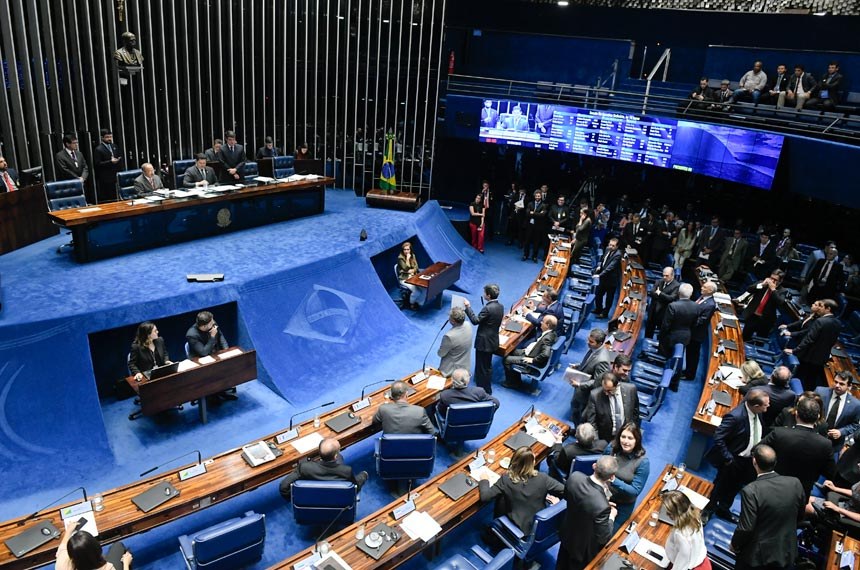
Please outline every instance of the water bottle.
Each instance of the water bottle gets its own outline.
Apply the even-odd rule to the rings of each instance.
[[[708,401],[707,408],[707,414],[712,415],[714,414],[716,408],[716,404],[715,400],[712,398]]]

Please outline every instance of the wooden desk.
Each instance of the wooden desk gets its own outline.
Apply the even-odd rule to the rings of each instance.
[[[531,295],[535,294],[541,285],[547,285],[560,292],[568,275],[570,264],[570,257],[572,242],[563,238],[556,242],[552,242],[545,261],[535,281],[528,289],[521,299],[512,306],[510,311],[504,318],[499,331],[500,345],[495,354],[505,357],[516,349],[520,342],[532,334],[534,326],[519,315],[528,313],[526,305]],[[522,330],[518,332],[510,332],[505,330],[505,326],[510,319],[519,320],[522,324]],[[563,260],[559,262],[551,261],[554,256]],[[550,276],[550,271],[555,272],[556,276]],[[565,243],[565,247],[558,246]]]
[[[325,185],[335,182],[332,178],[320,178],[312,181],[282,182],[253,186],[207,198],[171,199],[156,203],[112,202],[80,209],[71,209],[51,212],[47,215],[57,224],[72,230],[75,244],[75,257],[80,263],[199,238],[321,213],[324,209]]]
[[[387,190],[376,189],[372,189],[365,195],[366,204],[370,207],[399,210],[416,211],[421,205],[420,193],[415,193],[396,191],[390,195]]]
[[[398,499],[374,513],[326,538],[331,547],[331,551],[335,552],[354,569],[393,568],[405,562],[455,529],[482,508],[477,485],[457,501],[453,501],[439,489],[440,485],[458,473],[468,473],[468,464],[475,459],[471,453],[445,471],[414,490],[419,496],[415,499],[416,511],[428,513],[442,527],[442,531],[429,544],[420,540],[412,540],[401,530],[397,530],[401,537],[377,562],[356,547],[355,533],[358,526],[365,523],[367,533],[379,523],[385,523],[392,527],[400,525],[390,514],[393,509],[403,504],[405,498]],[[482,447],[483,450],[496,449],[496,460],[490,467],[501,476],[505,471],[499,463],[503,457],[512,457],[513,451],[504,446],[504,442],[523,428],[523,423],[518,421]],[[271,567],[271,569],[292,570],[293,565],[312,555],[314,547],[310,547]],[[538,460],[543,460],[551,450],[537,441],[532,447]],[[540,422],[545,426],[553,423],[568,431],[568,424],[544,415]]]
[[[664,547],[672,528],[667,524],[658,521],[655,527],[648,526],[652,513],[659,513],[661,505],[660,492],[664,485],[663,477],[669,474],[674,477],[676,470],[672,465],[667,465],[657,481],[633,512],[629,521],[636,521],[636,531],[641,537]],[[595,558],[586,568],[590,570],[598,570],[613,554],[617,554],[623,558],[630,560],[636,568],[647,570],[660,570],[656,564],[635,552],[629,555],[622,552],[620,546],[628,536],[625,523],[615,534]],[[706,497],[710,495],[713,484],[687,471],[682,476],[680,484]]]
[[[648,299],[647,281],[644,267],[638,254],[629,255],[625,252],[621,262],[621,285],[618,303],[611,320],[617,319],[628,310],[636,313],[636,319],[627,320],[619,325],[617,330],[631,333],[631,337],[624,341],[616,341],[611,345],[611,350],[631,356],[636,346],[645,316]],[[622,303],[630,293],[641,295],[641,301],[630,297],[630,302],[626,304]],[[642,279],[642,284],[633,283],[634,278]]]
[[[825,566],[824,567],[825,570],[840,570],[841,554],[837,554],[836,549],[837,543],[842,542],[844,551],[853,551],[855,556],[853,570],[860,570],[860,541],[856,539],[834,530],[832,533],[832,537]]]
[[[48,211],[43,185],[39,184],[23,187],[14,192],[8,192],[0,193],[0,254],[4,254],[57,234],[59,230],[50,221],[46,215]]]
[[[418,274],[406,280],[408,284],[427,289],[426,305],[438,297],[441,304],[441,295],[445,289],[450,287],[460,279],[462,260],[458,260],[452,264],[445,262],[437,262],[426,268]]]
[[[735,321],[736,327],[725,325],[721,331],[717,331],[717,327],[723,320],[720,314],[721,310],[728,314],[736,315],[733,307],[718,306],[711,319],[710,342],[710,357],[704,387],[690,424],[694,431],[685,462],[691,469],[698,469],[705,452],[709,439],[713,436],[723,417],[741,402],[742,397],[739,391],[722,382],[714,383],[713,378],[720,365],[732,365],[738,368],[745,360],[744,346],[740,321]],[[726,390],[732,398],[731,406],[717,405],[714,414],[704,413],[713,392],[719,390]],[[738,350],[728,350],[715,356],[717,348],[721,340],[730,340],[737,344]],[[704,265],[695,269],[701,284],[705,281],[704,275],[709,269]],[[719,283],[717,292],[728,293],[724,285]]]
[[[148,416],[164,411],[187,402],[198,400],[199,415],[202,423],[207,423],[207,408],[206,397],[232,388],[257,378],[256,350],[244,351],[240,355],[219,359],[218,355],[241,348],[232,347],[213,355],[217,361],[207,364],[199,364],[199,358],[190,359],[200,365],[193,368],[153,380],[134,381],[134,376],[127,377],[126,382],[139,395],[142,414]]]
[[[241,457],[241,446],[224,452],[207,460],[207,473],[183,482],[179,481],[178,472],[190,464],[103,493],[105,509],[96,514],[96,522],[100,533],[99,540],[104,544],[117,541],[175,520],[280,478],[293,471],[298,462],[317,455],[317,449],[302,455],[288,442],[278,446],[284,453],[273,461],[252,469]],[[36,518],[19,527],[27,516],[3,522],[0,526],[0,568],[11,570],[33,568],[53,561],[60,539],[55,539],[17,560],[2,542],[34,525],[35,520],[50,520],[58,528],[64,528],[58,512],[61,508],[75,503],[56,506],[41,512]],[[377,434],[378,428],[372,425],[372,418],[380,405],[385,402],[383,395],[390,387],[386,385],[370,395],[372,405],[355,413],[362,422],[337,435],[323,423],[328,419],[350,410],[356,399],[320,414],[321,427],[314,430],[312,418],[298,425],[302,436],[315,432],[325,437],[337,437],[343,449]],[[130,500],[160,481],[170,481],[182,494],[147,513],[141,512]],[[428,389],[426,380],[414,386],[417,392],[408,398],[411,403],[425,407],[432,405],[438,398],[438,390]],[[274,442],[275,436],[287,430],[286,425],[283,430],[252,441],[264,440]],[[451,387],[451,380],[446,379],[446,387]],[[430,369],[429,374],[440,374],[435,370]],[[402,379],[408,382],[413,373]]]

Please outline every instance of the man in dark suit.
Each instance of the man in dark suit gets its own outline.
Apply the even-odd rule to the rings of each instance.
[[[765,432],[769,432],[773,426],[774,422],[783,409],[793,406],[798,396],[788,385],[792,377],[792,372],[788,367],[780,365],[774,368],[771,374],[769,382],[760,388],[767,393],[769,397],[769,406],[766,412],[762,413],[762,417]]]
[[[440,416],[444,417],[450,404],[469,403],[473,403],[487,401],[492,401],[497,410],[500,404],[499,400],[486,393],[482,388],[469,385],[470,377],[468,370],[460,368],[453,371],[451,376],[452,382],[452,388],[446,389],[440,392],[437,404],[437,411]]]
[[[632,383],[626,382],[622,383],[619,377],[608,371],[601,377],[601,386],[592,390],[583,415],[583,420],[595,426],[600,439],[611,441],[617,433],[627,422],[640,423],[639,408],[639,400],[636,386]]]
[[[473,325],[478,325],[475,340],[475,372],[474,377],[477,385],[485,390],[488,394],[492,394],[492,356],[499,346],[499,331],[504,315],[504,306],[497,300],[500,292],[498,285],[494,284],[488,284],[484,286],[483,297],[487,302],[476,318],[467,299],[464,303],[466,314]]]
[[[246,154],[243,145],[237,143],[236,136],[233,131],[226,131],[225,136],[226,145],[222,146],[221,153],[226,170],[225,177],[229,181],[233,182],[242,180],[244,164],[247,160]]]
[[[641,219],[639,213],[634,213],[631,220],[624,228],[622,232],[622,238],[626,247],[630,247],[639,250],[641,250],[647,235],[647,230]]]
[[[838,62],[833,61],[828,64],[828,71],[822,75],[821,83],[818,83],[813,93],[813,98],[808,101],[809,108],[821,108],[826,111],[832,111],[834,106],[840,103],[843,86],[843,77],[839,70],[839,66]]]
[[[340,453],[341,446],[335,438],[326,438],[319,443],[319,461],[310,460],[298,462],[294,471],[285,477],[281,482],[279,488],[281,496],[287,501],[291,500],[291,488],[293,483],[299,480],[328,481],[346,481],[355,483],[359,491],[368,478],[368,474],[365,470],[355,475],[351,466],[345,464]]]
[[[605,346],[606,332],[598,328],[590,330],[587,340],[588,350],[579,364],[573,363],[569,364],[568,368],[571,372],[565,374],[565,378],[574,389],[571,404],[573,421],[578,425],[581,421],[581,415],[588,401],[588,398],[596,380],[609,370],[612,359],[612,352]],[[572,372],[577,371],[590,377],[586,380]]]
[[[89,174],[88,166],[84,157],[79,150],[77,137],[73,135],[68,134],[63,136],[63,142],[64,148],[55,155],[55,165],[57,180],[71,180],[78,179],[85,184]]]
[[[789,80],[786,91],[785,100],[786,105],[794,107],[799,110],[803,108],[812,98],[817,86],[817,83],[811,74],[804,71],[803,65],[796,65],[794,69],[794,73]]]
[[[838,262],[838,251],[834,246],[826,250],[824,259],[818,260],[811,270],[807,275],[807,280],[805,285],[807,301],[811,303],[820,299],[836,299],[841,288],[846,280],[842,264]]]
[[[754,335],[767,337],[772,329],[777,317],[777,309],[785,305],[785,293],[781,286],[784,274],[782,270],[772,270],[770,275],[762,281],[752,285],[745,291],[752,296],[742,314],[744,322],[742,336],[745,341],[752,339]]]
[[[757,279],[761,280],[770,275],[771,271],[777,267],[779,261],[776,254],[776,250],[777,244],[766,231],[760,234],[760,240],[758,246],[753,248],[753,254],[750,259],[750,271],[755,275]]]
[[[789,75],[785,64],[779,64],[774,74],[769,75],[768,82],[761,100],[774,104],[778,107],[784,106],[784,101],[789,79]]]
[[[526,260],[531,256],[532,261],[537,262],[539,251],[544,245],[547,235],[547,218],[549,209],[549,205],[544,201],[540,190],[536,190],[533,195],[534,199],[526,205],[525,212],[523,218],[523,240],[524,244],[522,260]]]
[[[823,475],[829,480],[835,476],[835,463],[831,442],[816,431],[815,426],[821,412],[818,402],[810,398],[806,398],[799,401],[796,407],[796,425],[792,427],[776,427],[761,443],[774,449],[779,459],[776,470],[781,475],[795,477],[800,481],[808,499],[814,483]]]
[[[672,248],[672,243],[676,236],[674,220],[674,213],[668,210],[662,218],[655,223],[654,228],[654,235],[651,250],[651,259],[659,264],[665,264],[668,259],[668,255]]]
[[[151,163],[145,163],[141,165],[142,174],[135,179],[133,185],[137,195],[146,195],[151,193],[156,190],[165,188],[159,175],[155,174],[154,167]]]
[[[730,280],[739,271],[747,257],[747,253],[748,243],[744,237],[741,229],[735,228],[732,237],[726,239],[723,248],[723,252],[719,261],[718,274],[720,279],[725,282]]]
[[[846,371],[840,371],[835,374],[832,388],[822,387],[815,388],[815,392],[821,396],[823,403],[823,410],[828,427],[827,436],[831,441],[834,451],[838,451],[844,446],[845,438],[854,434],[860,421],[860,403],[850,392],[850,387],[853,381],[851,374]]]
[[[608,242],[604,253],[597,267],[593,276],[599,279],[595,294],[595,308],[592,312],[598,318],[607,318],[610,306],[613,301],[620,280],[620,262],[623,254],[618,250],[619,240],[613,237]]]
[[[114,144],[112,132],[108,129],[101,129],[101,141],[93,148],[93,156],[97,197],[99,202],[117,200],[117,195],[117,173],[123,168],[122,153],[118,146]]]
[[[556,436],[556,441],[547,459],[548,463],[553,464],[565,476],[569,473],[572,463],[577,457],[587,455],[602,455],[607,447],[608,442],[597,437],[597,431],[592,424],[585,422],[577,423],[575,434],[575,441],[563,446],[563,439],[561,435]]]
[[[647,294],[650,298],[647,310],[647,317],[645,333],[645,338],[652,338],[657,326],[662,323],[667,306],[678,299],[678,293],[681,283],[676,279],[673,267],[664,267],[662,274],[662,279],[656,282],[653,289]]]
[[[714,96],[713,89],[708,86],[709,80],[707,77],[702,77],[697,88],[692,91],[690,98],[693,102],[692,105],[699,109],[706,109],[713,102]]]
[[[197,358],[207,356],[219,351],[227,349],[229,346],[223,334],[215,321],[212,313],[208,311],[202,311],[197,314],[194,325],[187,330],[186,335],[186,339],[188,346],[188,356]]]
[[[565,498],[568,505],[559,530],[560,544],[556,570],[579,570],[585,567],[599,552],[611,537],[617,511],[608,501],[608,485],[615,480],[615,475],[618,469],[617,459],[612,456],[601,456],[595,464],[593,475],[588,476],[580,472],[575,472],[568,477],[565,487]]]
[[[794,348],[785,348],[783,352],[797,356],[799,363],[795,370],[795,374],[801,381],[805,390],[813,390],[818,386],[826,385],[824,366],[830,358],[831,349],[838,340],[842,327],[838,319],[833,313],[839,306],[833,299],[822,299],[813,303],[812,312],[818,316],[808,327],[808,331]]]
[[[259,160],[263,158],[270,158],[283,155],[279,148],[275,147],[273,138],[270,136],[266,136],[264,142],[264,146],[257,149],[256,156],[256,160]]]
[[[778,459],[773,449],[765,445],[759,445],[754,449],[752,463],[757,477],[742,490],[740,519],[731,540],[731,548],[736,554],[736,569],[741,570],[761,568],[773,570],[792,567],[797,555],[797,525],[803,519],[806,501],[801,482],[795,478],[783,476],[773,472]]]
[[[184,174],[183,181],[184,187],[189,188],[212,185],[217,184],[218,180],[212,167],[207,166],[207,157],[201,153],[196,156],[196,164],[188,168]]]
[[[488,99],[484,101],[484,106],[481,112],[481,127],[488,128],[496,128],[499,120],[499,112],[492,106],[493,104],[492,100]]]
[[[720,227],[720,219],[715,216],[711,220],[710,226],[706,227],[700,232],[699,247],[700,250],[698,256],[701,262],[714,268],[719,262],[726,236],[724,231]]]
[[[526,320],[537,328],[539,327],[543,319],[549,316],[554,316],[558,323],[563,323],[564,317],[563,305],[558,299],[559,296],[556,290],[548,286],[543,292],[541,302],[535,307],[533,301],[529,301],[527,306],[531,311],[525,315]],[[562,333],[557,325],[556,329],[558,333]]]
[[[713,296],[717,289],[716,284],[711,281],[707,281],[700,287],[700,295],[696,302],[698,313],[696,321],[691,330],[690,340],[686,352],[686,366],[684,378],[688,380],[694,380],[698,369],[703,345],[708,339],[708,333],[710,329],[711,318],[716,309],[716,305]]]
[[[390,391],[391,402],[381,405],[373,417],[372,422],[374,426],[381,426],[383,434],[416,434],[420,433],[435,434],[436,430],[423,407],[407,403],[407,385],[400,380],[392,384]]]
[[[729,509],[738,491],[745,485],[755,479],[755,475],[750,456],[751,451],[760,441],[763,435],[763,422],[761,416],[767,409],[769,404],[769,395],[762,390],[757,388],[748,391],[743,402],[723,417],[714,434],[713,445],[706,455],[709,462],[718,469],[709,502],[703,514],[707,518],[712,512],[723,518],[734,520],[735,516],[730,513]]]
[[[556,317],[547,314],[540,322],[540,334],[537,339],[529,344],[524,348],[515,349],[511,354],[505,357],[504,362],[505,381],[503,385],[508,388],[518,389],[522,388],[521,373],[514,369],[514,366],[524,366],[536,373],[538,369],[544,367],[549,361],[552,355],[552,348],[557,338],[555,330],[557,323]]]
[[[693,328],[696,324],[699,316],[699,307],[691,299],[693,288],[690,284],[684,283],[679,286],[678,299],[667,306],[659,335],[659,349],[662,355],[669,357],[673,354],[675,344],[682,343],[685,347],[689,344]]]
[[[4,157],[0,156],[0,193],[16,191],[18,190],[18,174],[16,170],[8,167],[8,163]]]

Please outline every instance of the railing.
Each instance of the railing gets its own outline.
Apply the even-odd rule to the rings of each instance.
[[[651,89],[652,80],[659,70],[662,65],[663,67],[663,74],[662,81],[665,82],[667,77],[671,54],[671,50],[666,48],[646,78],[646,83],[645,96],[643,102],[642,112],[644,115],[647,111],[647,104]]]

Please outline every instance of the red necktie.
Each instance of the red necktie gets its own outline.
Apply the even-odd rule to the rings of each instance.
[[[14,184],[7,172],[3,172],[3,176],[4,182],[9,192],[13,192],[17,190],[17,189]]]
[[[755,316],[762,316],[765,307],[768,301],[772,291],[768,288],[762,298],[755,312]]]

